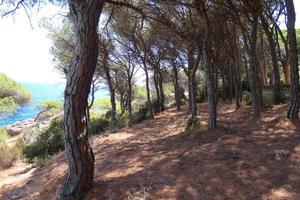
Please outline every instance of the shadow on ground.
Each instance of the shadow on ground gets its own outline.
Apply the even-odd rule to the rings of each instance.
[[[161,114],[153,120],[148,120],[131,128],[123,129],[118,133],[103,137],[96,138],[93,143],[96,162],[95,167],[95,186],[90,195],[90,199],[111,199],[115,200],[140,198],[151,199],[197,199],[206,200],[210,199],[217,200],[221,199],[246,200],[260,199],[267,200],[299,199],[300,193],[300,134],[300,128],[299,121],[291,122],[284,117],[286,105],[277,106],[264,112],[261,122],[251,119],[250,108],[242,108],[236,112],[232,105],[221,105],[219,109],[219,128],[213,131],[206,128],[207,114],[206,105],[202,104],[199,108],[200,112],[200,118],[202,122],[201,129],[197,135],[191,137],[183,133],[184,127],[183,119],[187,112],[178,112],[172,109]],[[66,166],[64,157],[61,153],[48,165],[34,170],[21,179],[16,178],[15,182],[0,187],[0,199],[54,199],[58,189],[63,182]]]

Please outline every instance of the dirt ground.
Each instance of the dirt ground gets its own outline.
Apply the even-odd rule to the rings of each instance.
[[[109,199],[113,200],[132,199],[143,199],[212,200],[300,200],[300,121],[291,122],[285,118],[287,107],[286,105],[275,106],[264,113],[260,122],[251,119],[250,108],[241,108],[236,112],[233,105],[221,105],[218,109],[218,129],[213,131],[207,129],[207,105],[201,104],[199,108],[201,127],[198,132],[193,135],[184,134],[184,118],[187,114],[185,110],[178,112],[172,109],[160,114],[153,120],[147,120],[142,123],[131,128],[126,128],[117,133],[106,136],[101,136],[93,139],[93,146],[96,160],[95,167],[95,186],[88,199]],[[21,166],[11,169],[0,175],[0,200],[27,199],[54,199],[64,181],[66,166],[64,154],[60,153],[46,165],[38,168],[27,166]]]

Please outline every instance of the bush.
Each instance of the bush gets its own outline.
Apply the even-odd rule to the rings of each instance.
[[[99,117],[92,117],[89,123],[88,122],[89,132],[90,134],[94,135],[107,131],[105,130],[109,130],[111,126],[110,121],[110,120],[103,115]]]
[[[5,115],[15,113],[15,112],[19,107],[19,106],[12,97],[3,97],[5,98],[0,98],[0,115]]]
[[[11,147],[10,148],[7,144],[3,143],[0,143],[0,152],[1,150],[0,159],[0,170],[7,169],[11,167],[12,167],[12,166],[16,159],[16,155]]]
[[[31,162],[32,162],[34,158],[46,158],[54,154],[59,151],[64,149],[64,143],[63,139],[64,137],[63,126],[62,121],[58,119],[54,119],[51,123],[50,127],[39,135],[36,141],[30,144],[25,145],[23,148],[23,153],[27,159]]]
[[[199,133],[200,132],[200,128],[201,128],[200,122],[198,118],[193,118],[190,116],[188,116],[185,120],[184,122],[185,126],[185,134],[192,136],[193,136]]]
[[[102,98],[95,100],[95,101],[93,105],[93,110],[111,110],[111,105],[110,98]],[[120,109],[120,104],[117,100],[116,102],[116,111],[119,111]]]
[[[63,106],[61,102],[57,101],[44,101],[40,103],[39,106],[40,109],[61,109]]]
[[[136,112],[133,112],[132,117],[132,124],[136,124],[139,123],[144,120],[149,118],[148,106],[148,102],[144,102],[146,103],[141,104],[139,108]]]
[[[248,91],[243,91],[242,96],[242,101],[243,105],[251,105],[252,101],[252,94]]]
[[[5,143],[8,138],[9,138],[9,136],[5,128],[1,127],[0,128],[0,143]]]
[[[271,89],[263,89],[262,91],[263,99],[263,103],[264,107],[271,107],[273,104],[274,103],[273,98],[273,90]]]
[[[3,141],[1,142],[0,140],[0,153],[1,151],[0,158],[0,170],[7,169],[11,167],[12,167],[16,160],[20,158],[21,157],[23,142],[21,139],[18,139],[14,144],[8,145],[4,142]]]
[[[0,99],[7,97],[12,97],[15,103],[20,104],[28,102],[31,100],[31,95],[24,87],[13,80],[9,78],[9,77],[2,73],[0,73]]]

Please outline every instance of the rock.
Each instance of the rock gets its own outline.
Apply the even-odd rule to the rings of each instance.
[[[278,160],[279,160],[284,157],[289,157],[290,155],[290,151],[283,149],[275,149],[271,150],[269,153],[268,151],[268,155],[273,157],[277,159]]]

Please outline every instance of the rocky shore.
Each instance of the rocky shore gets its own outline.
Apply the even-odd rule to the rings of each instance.
[[[54,118],[61,117],[62,117],[63,113],[59,113],[59,114],[53,116],[43,115],[37,115],[32,118],[26,120],[20,121],[17,122],[11,125],[5,126],[5,128],[8,133],[11,137],[8,139],[8,143],[12,143],[20,138],[24,140],[24,142],[29,143],[33,142],[39,134],[42,131],[46,129],[50,126],[51,122]]]

